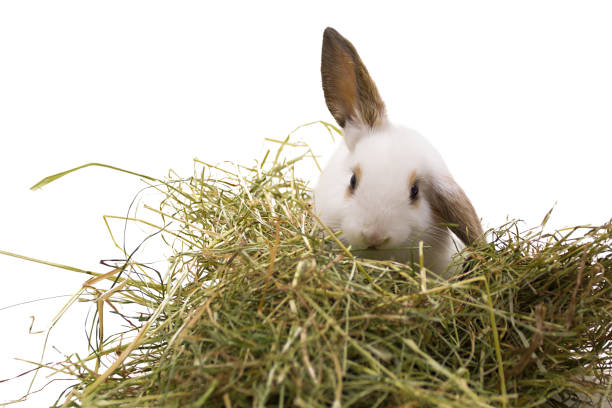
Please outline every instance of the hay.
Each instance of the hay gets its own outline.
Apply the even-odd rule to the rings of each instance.
[[[317,223],[311,212],[309,187],[294,176],[294,166],[312,157],[307,148],[291,161],[279,153],[290,144],[286,140],[273,159],[269,154],[258,166],[217,168],[197,161],[195,177],[150,183],[165,196],[156,212],[161,219],[159,230],[173,252],[168,274],[159,274],[130,256],[123,266],[88,281],[77,297],[94,305],[98,314],[92,328],[92,354],[83,358],[75,355],[56,370],[78,380],[58,401],[57,406],[114,407],[264,407],[383,407],[596,406],[602,394],[610,396],[612,325],[612,225],[573,228],[549,234],[538,228],[521,232],[514,221],[490,232],[490,242],[469,249],[471,271],[446,281],[421,272],[419,266],[355,258],[348,249],[339,248],[334,237]],[[109,312],[125,321],[125,328],[111,334],[103,331]],[[171,223],[179,228],[162,227]]]

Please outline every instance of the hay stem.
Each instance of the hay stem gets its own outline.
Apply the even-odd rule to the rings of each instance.
[[[496,359],[497,359],[498,373],[500,379],[499,383],[502,395],[502,405],[504,408],[507,407],[507,395],[503,364],[499,339],[499,336],[495,316],[492,298],[491,297],[490,289],[488,280],[485,276],[484,283],[486,290],[487,300],[487,304],[489,308],[489,314],[491,322],[491,326],[494,344]]]

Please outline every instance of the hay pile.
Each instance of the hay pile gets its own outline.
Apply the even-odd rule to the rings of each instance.
[[[610,396],[612,355],[612,224],[576,228],[545,235],[540,228],[521,232],[514,222],[492,231],[490,242],[470,249],[471,271],[446,282],[421,273],[418,266],[356,258],[335,244],[335,238],[312,218],[308,186],[294,177],[294,165],[309,156],[308,151],[291,161],[270,155],[258,166],[220,169],[199,162],[195,177],[151,183],[166,196],[158,209],[160,230],[170,222],[179,228],[166,228],[160,233],[174,250],[169,273],[160,274],[130,257],[123,267],[89,280],[78,297],[91,302],[99,312],[92,328],[91,356],[74,357],[57,371],[78,380],[58,401],[57,406],[116,407],[293,407],[466,407],[597,406],[601,394]],[[125,331],[104,333],[104,319],[111,313],[125,321]]]

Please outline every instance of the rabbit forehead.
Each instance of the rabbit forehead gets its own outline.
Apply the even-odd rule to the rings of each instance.
[[[386,180],[394,180],[397,184],[397,178],[402,177],[413,180],[416,176],[426,176],[429,172],[429,168],[435,166],[438,161],[428,146],[421,145],[410,138],[395,134],[380,134],[363,139],[357,145],[350,158],[352,169],[359,169],[359,177],[366,179],[377,179],[382,183]]]

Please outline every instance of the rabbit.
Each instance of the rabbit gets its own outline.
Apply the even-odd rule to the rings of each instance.
[[[375,259],[390,259],[402,262],[419,261],[419,242],[423,241],[424,267],[440,276],[449,276],[448,266],[453,256],[462,245],[468,245],[483,235],[481,224],[475,210],[467,196],[451,175],[441,156],[430,143],[415,131],[390,122],[387,118],[384,104],[373,81],[353,45],[333,28],[327,27],[323,36],[321,68],[323,92],[328,109],[343,131],[343,143],[339,146],[322,172],[313,192],[314,209],[323,223],[336,232],[341,231],[340,240],[358,254]],[[453,234],[459,239],[460,244],[453,239]]]

